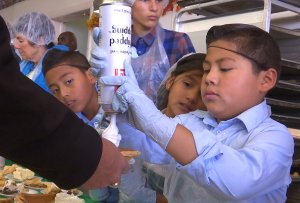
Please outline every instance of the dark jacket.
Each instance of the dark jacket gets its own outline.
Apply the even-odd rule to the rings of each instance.
[[[91,127],[82,122],[75,114],[59,101],[21,73],[17,61],[14,57],[9,44],[9,34],[5,23],[0,15],[0,155],[30,169],[43,177],[51,180],[64,189],[68,189],[77,187],[83,184],[92,176],[98,165],[102,154],[102,142],[96,131]]]

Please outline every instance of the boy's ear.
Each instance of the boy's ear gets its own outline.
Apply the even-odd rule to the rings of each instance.
[[[175,76],[173,75],[172,74],[166,83],[166,87],[167,91],[169,91],[174,82]]]
[[[269,91],[271,89],[276,85],[277,77],[277,71],[273,68],[269,68],[268,70],[264,71],[262,71],[262,80],[261,84],[260,89],[259,88],[260,93],[265,93]]]
[[[91,83],[91,84],[95,84],[97,80],[97,78],[96,78],[92,75],[90,69],[92,68],[89,68],[86,72],[87,76],[89,79]]]

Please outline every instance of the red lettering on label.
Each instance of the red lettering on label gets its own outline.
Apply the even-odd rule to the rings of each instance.
[[[125,76],[125,69],[120,69],[120,76]]]
[[[118,69],[115,69],[115,76],[118,76]]]

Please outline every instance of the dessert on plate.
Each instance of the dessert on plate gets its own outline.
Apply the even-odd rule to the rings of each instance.
[[[20,196],[16,196],[14,199],[15,202],[18,203],[27,203],[25,199],[24,198]]]
[[[25,186],[33,187],[36,188],[47,188],[47,187],[46,183],[42,182],[41,179],[37,178],[33,178],[35,179],[28,180],[23,183]]]
[[[0,203],[14,203],[14,199],[12,198],[9,198],[5,199],[0,199]]]
[[[14,195],[18,194],[23,191],[24,187],[24,185],[22,184],[17,184],[13,181],[11,180],[7,180],[5,183],[4,188],[1,190],[0,191],[1,194],[10,195]]]
[[[5,181],[6,180],[4,175],[1,175],[0,173],[0,181]]]
[[[13,174],[14,171],[16,171],[16,168],[21,168],[21,167],[15,164],[11,165],[13,166],[4,166],[3,173],[6,174]]]
[[[125,157],[127,161],[131,160],[133,157],[141,155],[141,152],[135,150],[123,148],[119,148],[120,153]]]
[[[1,181],[0,182],[0,187],[4,187],[5,183],[5,180]]]
[[[21,195],[20,200],[25,200],[26,203],[54,203],[55,195],[56,194],[30,194],[22,193]],[[17,203],[24,203],[20,201],[20,202]]]
[[[67,194],[65,191],[61,193],[57,193],[55,199],[55,203],[84,203],[86,202],[82,199],[72,194],[71,195]]]
[[[48,186],[47,187],[45,191],[45,194],[55,194],[63,192],[69,194],[77,195],[79,194],[79,190],[76,188],[68,190],[65,190],[61,189],[58,187],[53,183],[44,183]]]
[[[28,169],[19,168],[15,168],[17,169],[13,172],[13,175],[14,179],[19,180],[26,180],[33,179],[34,177],[34,172]]]

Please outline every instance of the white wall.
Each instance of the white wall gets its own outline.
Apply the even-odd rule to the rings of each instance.
[[[87,27],[85,23],[88,19],[87,17],[85,18],[80,19],[73,21],[68,22],[64,25],[66,25],[66,31],[68,31],[72,32],[76,35],[77,41],[77,48],[79,52],[85,55],[86,54],[88,37],[88,31]]]
[[[49,16],[51,13],[59,11],[65,11],[66,13],[70,11],[73,7],[85,7],[82,10],[86,8],[86,4],[93,2],[93,0],[26,0],[19,3],[17,3],[10,7],[0,10],[0,15],[12,22],[13,21],[17,18],[26,13],[34,11],[41,12]]]
[[[54,25],[56,33],[56,37],[55,38],[54,43],[57,43],[57,38],[62,31],[63,33],[66,29],[65,23],[59,19],[59,17],[70,14],[80,11],[88,9],[89,10],[91,9],[93,4],[93,0],[27,0],[17,3],[10,7],[0,10],[0,15],[12,22],[19,17],[24,14],[30,12],[35,11],[43,13],[50,17]],[[90,36],[86,34],[85,37],[89,37],[83,41],[87,42],[91,43]],[[83,49],[82,52],[84,54],[88,53],[85,47],[85,51]],[[83,34],[87,32],[87,27],[85,27],[86,30],[83,31]],[[85,46],[90,47],[93,46],[89,44]],[[57,18],[58,20],[52,20]]]

